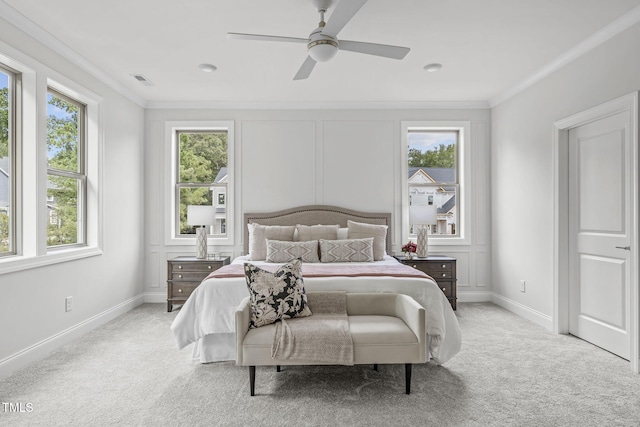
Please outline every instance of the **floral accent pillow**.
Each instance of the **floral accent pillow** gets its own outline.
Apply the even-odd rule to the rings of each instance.
[[[306,317],[312,314],[307,302],[302,275],[302,262],[298,259],[281,266],[276,272],[272,273],[250,263],[244,263],[246,280],[250,296],[251,310],[250,329],[274,323],[278,320],[296,317]]]

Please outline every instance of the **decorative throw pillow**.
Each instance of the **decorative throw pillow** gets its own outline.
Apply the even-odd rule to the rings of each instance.
[[[300,259],[304,262],[316,263],[320,261],[318,254],[318,241],[316,240],[297,242],[282,241],[267,239],[266,262],[280,263],[289,262],[296,259]]]
[[[249,233],[249,259],[253,261],[266,259],[266,239],[270,239],[282,241],[293,241],[293,235],[295,230],[295,226],[267,226],[255,223],[249,223],[247,225]]]
[[[374,238],[373,247],[373,256],[375,261],[383,260],[386,250],[386,243],[387,225],[379,225],[355,222],[348,219],[348,233],[349,239],[358,239],[372,237]]]
[[[333,240],[337,239],[339,225],[319,225],[309,226],[299,224],[295,226],[294,241],[305,241],[325,239],[329,240]]]
[[[330,240],[320,240],[321,262],[325,263],[336,262],[373,262],[373,244],[374,238],[366,238],[364,239]]]
[[[302,261],[296,259],[290,263],[284,264],[274,274],[249,263],[245,263],[244,267],[247,285],[249,290],[251,306],[250,328],[255,328],[273,323],[281,319],[310,316],[312,314],[307,302],[302,275]]]

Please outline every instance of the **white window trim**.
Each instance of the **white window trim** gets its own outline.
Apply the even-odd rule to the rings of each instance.
[[[0,41],[0,62],[22,73],[22,85],[18,148],[16,157],[17,185],[16,203],[17,207],[16,255],[0,258],[0,274],[4,274],[64,262],[95,256],[102,254],[102,206],[103,110],[101,106],[103,98],[12,47]],[[47,178],[46,131],[47,104],[46,95],[49,86],[84,103],[87,107],[87,228],[86,245],[79,247],[69,247],[52,250],[47,248],[47,233],[46,182]]]
[[[188,246],[195,245],[195,236],[177,236],[174,224],[176,219],[175,206],[176,198],[175,194],[177,151],[176,132],[193,130],[202,131],[227,131],[228,168],[229,176],[227,185],[226,210],[226,237],[216,237],[208,236],[208,245],[217,246],[234,246],[234,226],[235,220],[234,207],[235,203],[234,178],[234,121],[166,121],[165,126],[165,144],[164,149],[165,164],[164,223],[165,245],[181,245]]]
[[[470,186],[471,166],[470,146],[471,134],[471,121],[402,121],[401,126],[401,178],[402,190],[401,194],[402,206],[402,242],[416,236],[409,233],[409,205],[408,184],[408,130],[422,129],[427,130],[454,130],[459,132],[458,151],[458,161],[459,199],[455,202],[460,205],[457,214],[457,225],[460,235],[453,237],[439,236],[429,239],[429,246],[462,245],[471,245],[470,212],[471,207],[470,198],[471,190]]]

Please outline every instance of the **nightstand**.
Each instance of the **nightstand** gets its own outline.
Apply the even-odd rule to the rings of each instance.
[[[404,256],[393,256],[400,262],[406,265],[409,265],[425,273],[434,279],[446,296],[454,310],[456,310],[457,300],[456,271],[456,259],[451,257],[441,256],[429,256],[425,258],[414,257],[411,261]]]
[[[167,291],[167,311],[171,312],[174,304],[183,304],[206,276],[221,267],[230,263],[230,257],[218,257],[214,258],[200,259],[190,256],[182,256],[167,260],[168,268],[167,282],[168,286]]]

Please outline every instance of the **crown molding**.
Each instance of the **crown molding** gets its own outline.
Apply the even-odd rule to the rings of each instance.
[[[58,54],[125,97],[140,106],[144,108],[147,104],[146,100],[133,93],[123,85],[65,44],[51,34],[3,1],[0,0],[0,16],[7,21],[40,43]]]
[[[640,5],[629,12],[607,25],[543,67],[518,84],[489,100],[489,107],[493,108],[503,102],[528,88],[571,62],[591,50],[597,47],[640,21]]]
[[[376,101],[351,101],[301,102],[292,101],[256,102],[248,101],[244,102],[222,101],[218,102],[200,101],[147,101],[146,109],[203,109],[236,110],[285,110],[289,109],[304,110],[343,109],[347,110],[360,109],[366,110],[381,109],[391,109],[395,110],[404,109],[410,110],[431,109],[489,109],[489,103],[485,101],[460,101],[424,102],[416,101],[398,102]]]

